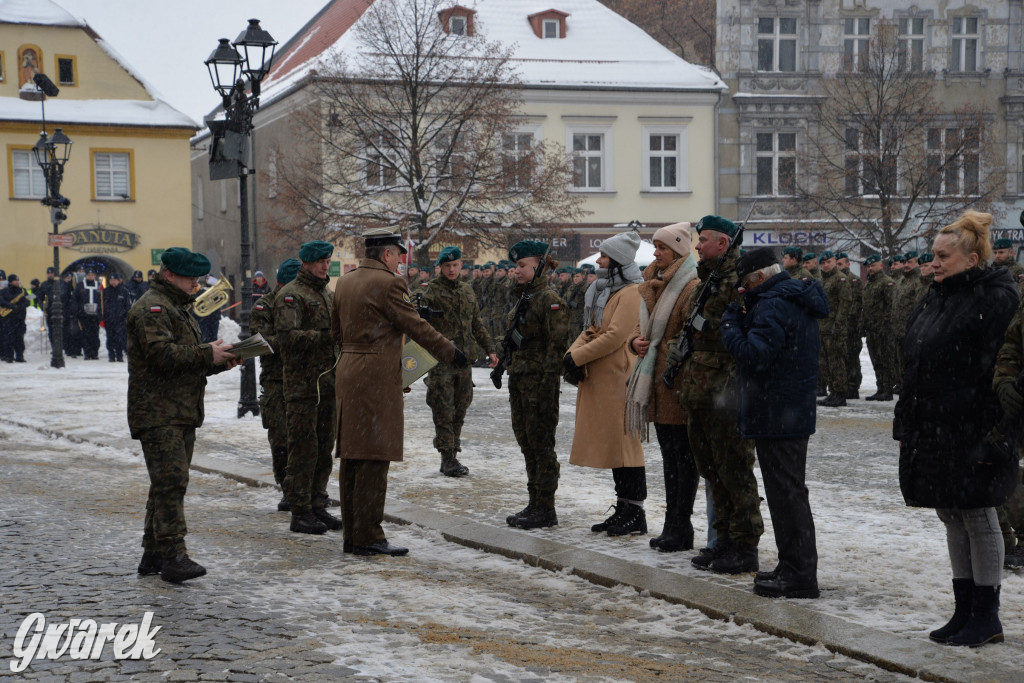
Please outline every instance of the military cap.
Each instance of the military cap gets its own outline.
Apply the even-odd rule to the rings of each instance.
[[[52,274],[56,274],[56,270],[55,268],[51,266],[52,267],[47,267],[46,272],[47,275]]]
[[[133,273],[132,277],[134,278],[138,277],[139,278],[143,277],[141,270],[135,270]]]
[[[460,260],[462,256],[462,253],[459,247],[455,246],[447,246],[442,249],[435,263],[435,265],[439,266],[444,263]]]
[[[484,268],[492,268],[496,265],[494,261],[489,261],[484,264]]]
[[[299,259],[292,257],[281,262],[276,273],[276,279],[279,284],[286,284],[294,280],[302,263]]]
[[[516,243],[509,249],[508,256],[511,261],[516,262],[524,258],[535,256],[542,257],[550,249],[548,244],[540,241],[530,240],[525,240]]]
[[[783,254],[795,257],[798,259],[802,259],[803,255],[803,250],[798,246],[791,246],[783,248]]]
[[[582,271],[588,274],[595,273],[596,269],[594,265],[590,264],[584,264],[580,267]]]
[[[825,250],[820,254],[819,259],[820,261],[824,261],[835,257],[835,253],[830,250]]]
[[[778,263],[778,261],[772,249],[768,247],[753,249],[739,257],[736,263],[736,274],[738,279],[742,280],[746,275]]]
[[[498,270],[508,270],[508,267],[505,261],[501,261],[496,264],[495,268],[496,272]]]
[[[845,252],[837,252],[834,256],[838,259],[848,259],[849,257],[847,253]]]
[[[918,260],[920,264],[923,264],[931,262],[934,260],[934,254],[927,252],[921,254]]]
[[[95,275],[97,274],[95,269],[91,268],[89,268],[86,272],[87,275]]]
[[[152,276],[156,274],[157,271],[153,269],[150,269],[148,272],[148,276]]]
[[[868,255],[863,262],[864,265],[870,265],[874,263],[878,262],[882,260],[880,255],[876,253],[871,253],[873,254]]]
[[[110,275],[110,279],[124,280],[124,279],[123,275],[119,272],[114,272]]]
[[[209,259],[202,254],[195,252],[183,247],[171,247],[161,254],[161,264],[175,274],[184,277],[198,277],[210,273],[211,265]]]
[[[20,281],[20,279],[17,275],[12,273],[8,277],[7,275],[7,280],[11,283],[18,281]]]
[[[919,257],[918,252],[914,250],[911,250],[906,252],[903,256],[904,260],[915,259]]]
[[[362,235],[366,247],[390,246],[391,245],[398,246],[402,254],[406,254],[407,250],[402,244],[402,235],[390,228],[375,228],[366,232]]]
[[[726,235],[733,238],[737,233],[739,229],[737,225],[731,221],[722,217],[714,215],[708,215],[699,220],[695,227],[698,234],[705,230],[712,230]]]
[[[334,250],[333,244],[322,240],[316,240],[302,244],[298,255],[300,260],[304,262],[313,262],[321,259],[328,258],[333,254]]]
[[[806,262],[807,261],[818,258],[817,254],[813,252],[806,252],[802,257],[802,261]]]
[[[37,287],[41,284],[38,278],[33,278],[35,279],[31,280],[31,284],[33,287]]]
[[[994,241],[993,248],[998,249],[1010,249],[1014,246],[1011,240],[1007,238],[1001,238]]]
[[[892,260],[896,263],[897,261],[902,263],[906,261],[906,256],[902,254],[898,254],[894,255]]]

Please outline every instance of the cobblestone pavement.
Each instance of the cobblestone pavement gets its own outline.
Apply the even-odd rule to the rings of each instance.
[[[208,568],[209,575],[179,586],[135,574],[147,481],[144,467],[133,451],[48,437],[37,431],[0,424],[0,631],[0,679],[92,681],[277,680],[320,681],[330,679],[441,681],[695,680],[896,681],[904,678],[826,651],[797,644],[656,600],[625,588],[604,589],[572,576],[556,574],[444,542],[437,533],[421,529],[388,527],[392,541],[410,546],[410,556],[396,559],[362,558],[341,554],[338,536],[308,537],[287,532],[287,515],[275,512],[276,490],[251,488],[217,476],[194,473],[185,505],[190,523],[189,545],[192,556]],[[41,612],[50,624],[89,618],[98,622],[139,623],[146,611],[152,611],[159,654],[149,660],[115,661],[108,646],[98,661],[37,660],[21,675],[10,672],[15,634],[27,615]]]

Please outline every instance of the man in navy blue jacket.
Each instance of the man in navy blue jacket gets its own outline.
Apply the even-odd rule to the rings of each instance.
[[[765,597],[817,598],[819,594],[816,575],[817,561],[814,526],[805,483],[805,471],[808,440],[815,428],[819,341],[817,320],[828,316],[828,302],[820,282],[795,279],[782,269],[770,247],[744,253],[736,263],[744,307],[732,303],[722,317],[721,336],[727,351],[736,360],[740,398],[739,429],[742,436],[754,440],[779,555],[779,564],[772,572],[758,572],[754,582],[754,592]]]

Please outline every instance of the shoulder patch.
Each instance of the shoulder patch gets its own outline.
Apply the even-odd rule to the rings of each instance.
[[[262,303],[258,303],[254,305],[254,309],[262,311],[265,308],[263,304]]]
[[[295,300],[294,297],[289,295],[284,297],[283,300],[286,303],[294,303]]]
[[[149,311],[152,313],[157,313],[162,312],[162,306],[158,305],[152,305],[154,306],[150,306]]]
[[[403,293],[403,298],[405,302],[409,303],[413,302],[412,301],[410,294],[406,291],[404,292]]]
[[[895,282],[891,282],[891,281],[886,284],[890,287],[895,286]]]
[[[560,310],[560,304],[556,303],[552,303],[550,306],[550,310]]]

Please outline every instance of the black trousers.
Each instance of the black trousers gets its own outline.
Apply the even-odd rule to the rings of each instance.
[[[613,468],[612,473],[617,498],[633,501],[645,501],[647,494],[645,466],[627,467]]]
[[[806,460],[808,437],[789,439],[755,439],[755,446],[768,506],[772,521],[779,559],[779,575],[785,579],[810,582],[816,582],[817,555],[814,526],[805,479]]]
[[[662,534],[670,536],[692,534],[691,518],[696,494],[700,479],[689,443],[687,425],[664,424],[654,423],[657,438],[662,454],[666,496],[666,515],[664,528]]]

